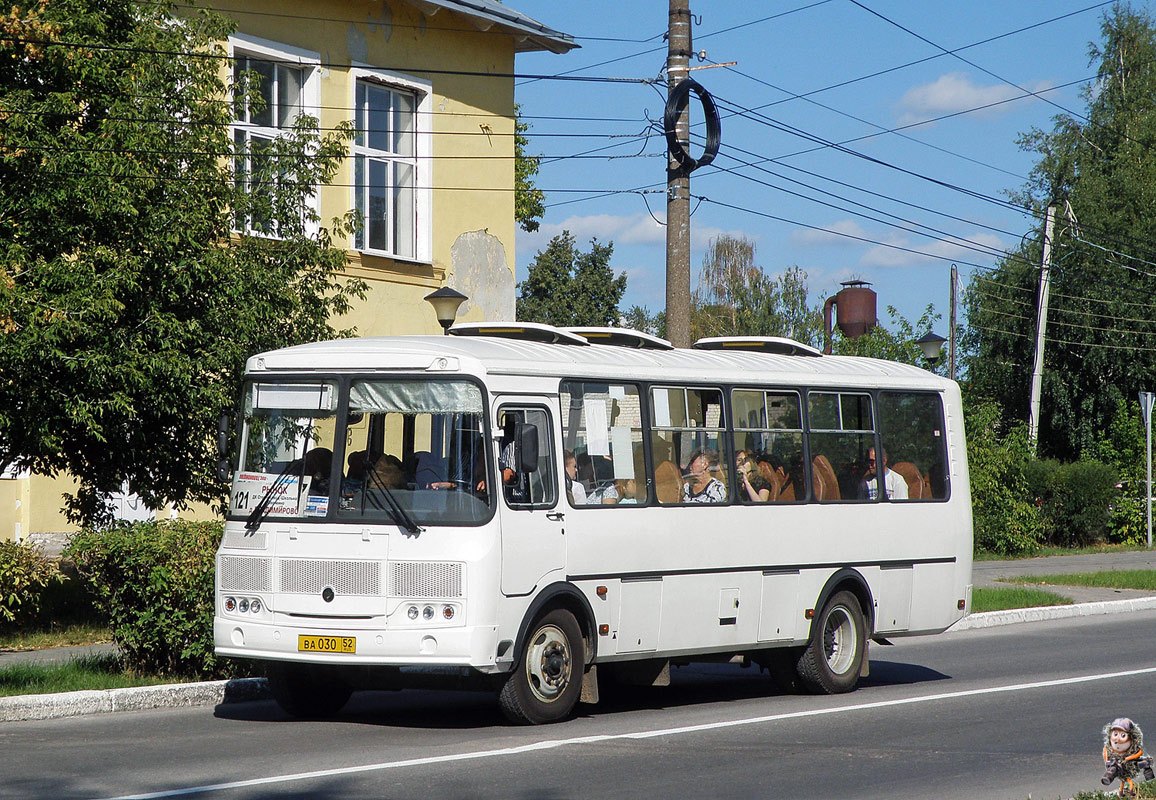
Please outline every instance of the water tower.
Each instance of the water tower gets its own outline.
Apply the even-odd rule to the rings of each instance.
[[[836,324],[845,336],[850,339],[855,339],[871,330],[877,324],[876,303],[876,293],[869,288],[870,283],[863,281],[854,280],[841,283],[843,288],[824,303],[825,340],[824,353],[830,355],[832,347],[832,306],[836,307]]]

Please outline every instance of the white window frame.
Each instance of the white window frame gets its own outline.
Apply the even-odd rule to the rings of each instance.
[[[321,58],[318,52],[276,42],[245,34],[235,34],[229,37],[228,46],[231,70],[235,58],[247,57],[289,64],[301,67],[303,71],[301,91],[301,114],[320,119],[320,100]],[[275,138],[281,134],[282,128],[255,125],[233,119],[230,124],[230,140],[236,142],[236,132],[240,130],[266,138]],[[277,238],[276,233],[263,231],[252,228],[247,220],[243,231],[234,226],[234,230],[249,235]],[[313,211],[318,211],[318,192],[316,187],[307,201]],[[317,233],[317,223],[311,222],[307,229],[309,233]]]
[[[432,82],[395,72],[364,65],[356,65],[350,71],[349,108],[354,109],[354,120],[356,116],[358,82],[363,81],[373,83],[383,88],[413,94],[415,101],[414,126],[414,156],[403,160],[414,165],[414,255],[398,255],[391,251],[369,248],[368,230],[364,230],[364,245],[357,248],[356,235],[350,235],[349,248],[360,252],[407,262],[432,263],[432,127],[431,123],[433,108]],[[351,145],[352,164],[351,171],[350,208],[357,210],[359,188],[356,179],[356,158],[381,152],[357,145],[355,140]]]

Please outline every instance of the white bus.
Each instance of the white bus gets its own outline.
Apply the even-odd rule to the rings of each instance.
[[[272,694],[290,715],[323,716],[339,711],[354,689],[463,684],[495,690],[508,719],[539,724],[565,718],[579,700],[597,702],[598,680],[663,685],[674,665],[736,658],[769,670],[784,688],[826,693],[849,691],[866,672],[868,640],[942,632],[970,611],[972,552],[971,506],[960,395],[957,384],[914,367],[880,360],[827,356],[791,340],[749,337],[701,340],[690,350],[638,332],[508,323],[454,326],[451,335],[329,341],[264,353],[249,359],[236,431],[238,451],[224,536],[217,556],[215,646],[220,655],[268,660]]]

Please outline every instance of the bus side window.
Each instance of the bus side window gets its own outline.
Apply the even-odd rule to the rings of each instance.
[[[870,502],[878,499],[871,465],[875,444],[874,421],[870,395],[844,392],[813,392],[808,392],[809,438],[811,458],[810,469],[813,498],[821,502]]]
[[[506,406],[498,413],[502,434],[500,441],[497,473],[507,505],[514,508],[549,508],[555,505],[557,496],[554,466],[553,433],[548,413],[542,408],[515,408]]]
[[[772,502],[777,503],[803,501],[805,497],[803,471],[802,427],[798,394],[792,392],[736,389],[731,392],[732,417],[734,426],[733,451],[735,455],[737,498],[742,503]]]
[[[908,488],[907,501],[945,500],[949,494],[945,433],[941,399],[937,394],[909,392],[882,392],[879,396],[879,416],[884,445],[888,452],[890,469],[902,477]]]
[[[659,503],[713,504],[726,503],[729,499],[729,473],[721,390],[686,387],[656,387],[651,388],[651,443],[654,471],[652,478]],[[678,475],[677,492],[673,484],[676,470]]]
[[[647,483],[644,478],[640,395],[637,385],[566,381],[560,387],[565,467],[573,456],[573,477],[567,471],[566,488],[568,501],[575,507],[644,505],[648,499]]]

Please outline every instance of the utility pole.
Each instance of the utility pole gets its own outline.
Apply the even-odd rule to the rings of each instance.
[[[1043,241],[1038,299],[1035,358],[1031,386],[1029,417],[1029,437],[1033,448],[1038,448],[1038,438],[1040,414],[1040,402],[1043,368],[1045,337],[1048,310],[1050,283],[1051,254],[1056,207],[1049,204],[1046,216],[1044,237]]]
[[[956,265],[952,263],[950,273],[951,284],[950,293],[949,351],[949,379],[956,380],[957,326],[957,303],[958,269]]]
[[[672,157],[668,155],[667,176],[666,259],[666,337],[677,347],[691,347],[690,315],[690,177]],[[669,95],[680,82],[689,77],[689,62],[692,51],[690,0],[669,0],[667,82]],[[689,112],[685,107],[678,119],[676,130],[678,139],[685,148],[689,148]]]

